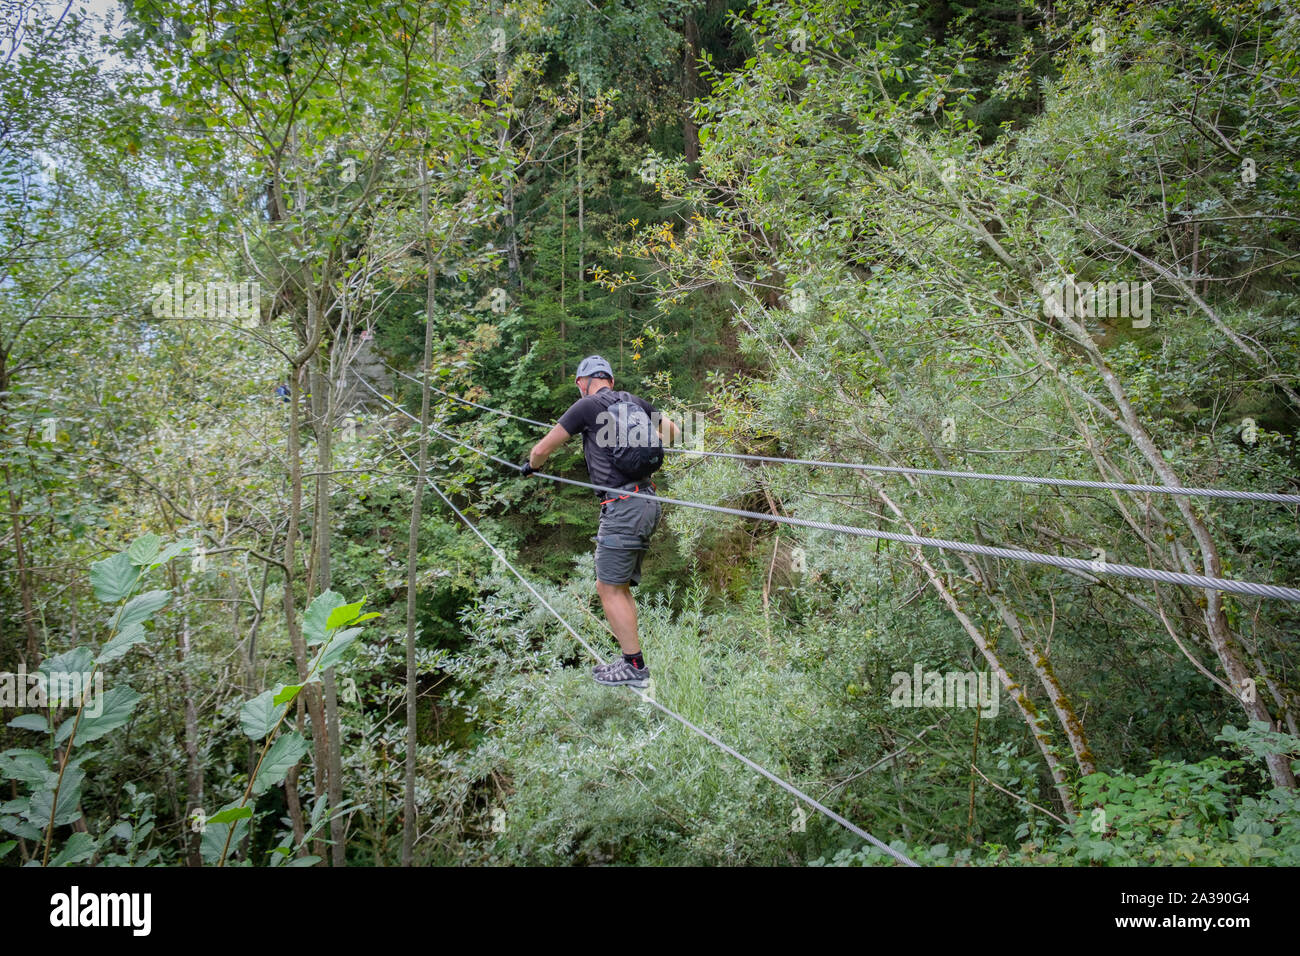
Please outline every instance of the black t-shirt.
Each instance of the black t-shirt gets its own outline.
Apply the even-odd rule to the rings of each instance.
[[[602,446],[597,437],[607,421],[603,415],[609,407],[624,399],[641,407],[657,426],[657,420],[653,417],[658,410],[649,402],[628,392],[604,388],[573,403],[557,423],[571,435],[582,433],[584,455],[591,483],[610,488],[618,488],[630,482],[614,465],[610,448]],[[605,492],[596,492],[598,497],[605,497]],[[659,440],[656,434],[651,440]]]

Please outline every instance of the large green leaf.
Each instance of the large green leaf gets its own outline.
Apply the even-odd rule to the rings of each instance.
[[[44,660],[39,667],[39,672],[47,676],[54,675],[88,674],[94,667],[94,656],[88,647],[78,646],[70,650]]]
[[[151,590],[135,597],[126,604],[117,622],[117,627],[119,631],[125,630],[131,626],[143,624],[150,619],[155,612],[166,604],[170,598],[170,590]]]
[[[98,664],[102,665],[122,657],[135,645],[147,639],[147,634],[140,624],[136,623],[125,629],[121,629],[114,638],[105,644],[96,660]]]
[[[253,784],[252,794],[260,794],[283,781],[288,773],[302,758],[308,751],[307,741],[298,732],[291,732],[280,735],[275,741],[263,760]]]
[[[10,721],[7,726],[16,728],[49,733],[50,729],[48,718],[40,714],[23,714]]]
[[[205,821],[200,843],[200,851],[203,861],[214,864],[219,858],[226,841],[231,825],[227,820],[234,819],[234,832],[229,842],[230,847],[237,847],[249,827],[249,819],[252,815],[252,807],[238,807],[236,800]]]
[[[88,833],[79,831],[72,834],[62,849],[49,863],[53,866],[68,866],[86,861],[91,858],[98,849],[98,844]]]
[[[335,608],[330,614],[326,622],[326,629],[330,630],[350,623],[359,615],[361,607],[365,604],[365,597],[362,600],[352,604],[346,604]]]
[[[286,685],[273,697],[273,703],[277,705],[290,703],[295,699],[305,685],[304,684]]]
[[[224,824],[232,823],[237,820],[251,818],[253,814],[252,806],[234,806],[222,810],[205,821],[205,825]]]
[[[328,670],[336,665],[342,658],[347,650],[364,628],[350,628],[338,632],[322,650],[318,656],[317,660],[313,662],[311,673],[315,678],[319,678]]]
[[[42,786],[49,769],[49,764],[45,755],[34,750],[26,749],[12,749],[0,753],[0,779],[16,779],[34,788]]]
[[[93,563],[90,570],[90,582],[97,599],[105,603],[111,603],[123,600],[129,595],[139,577],[140,571],[131,561],[124,551],[110,557]]]
[[[265,738],[279,722],[286,709],[286,704],[275,705],[274,698],[283,688],[279,686],[275,689],[266,691],[241,705],[240,722],[243,732],[251,738],[257,740]]]
[[[119,839],[128,843],[132,840],[134,832],[133,826],[128,821],[119,821],[111,827],[106,835],[110,839]]]
[[[328,622],[332,613],[345,603],[345,597],[328,589],[314,599],[304,614],[303,625],[306,641],[309,646],[324,642],[328,633]]]
[[[0,817],[0,829],[16,836],[31,840],[40,840],[43,832],[31,823],[14,816]]]
[[[157,534],[149,533],[135,540],[129,547],[126,553],[129,560],[134,564],[140,566],[148,566],[158,554],[161,543],[161,539]]]
[[[286,859],[292,855],[291,846],[282,844],[276,847],[272,848],[269,858],[268,866],[273,867],[282,865]],[[1,852],[0,856],[4,856]]]
[[[100,699],[87,700],[76,735],[74,745],[81,745],[100,738],[123,726],[128,722],[140,695],[128,687],[118,687],[104,693]],[[55,737],[55,743],[62,743],[71,733],[76,718],[75,714],[63,720]],[[99,710],[98,716],[91,716],[91,710]]]
[[[192,539],[184,539],[169,544],[162,552],[154,557],[149,566],[151,568],[165,564],[175,557],[190,550],[194,547],[195,543]]]
[[[102,673],[96,680],[95,666],[87,651],[84,659],[89,662],[85,666],[66,670],[52,669],[47,676],[48,682],[45,688],[48,706],[52,708],[78,708],[85,700],[87,710],[94,711],[99,707],[99,695],[96,691],[102,691],[103,679]]]
[[[75,822],[82,815],[79,806],[81,794],[81,784],[84,779],[84,771],[76,767],[69,767],[65,772],[58,794],[58,810],[54,818],[55,827]],[[31,808],[23,815],[34,825],[43,828],[48,825],[51,810],[54,800],[54,785],[57,779],[57,773],[50,773],[46,787],[35,792],[31,799]]]

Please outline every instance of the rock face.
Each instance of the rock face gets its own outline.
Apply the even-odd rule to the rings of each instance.
[[[363,377],[373,385],[382,389],[391,387],[393,377],[382,360],[373,350],[373,341],[362,341],[351,366],[351,370],[357,375]]]
[[[385,395],[393,395],[395,376],[374,349],[372,340],[367,339],[358,342],[345,364],[345,368],[336,383],[339,393],[337,414],[346,440],[359,436],[369,437],[382,431],[377,422],[356,419],[376,415],[381,419],[401,419],[400,423],[391,420],[389,426],[405,424],[405,419],[387,403],[376,396],[370,387]]]
[[[391,394],[394,376],[373,348],[373,340],[360,341],[347,364],[341,378],[342,391],[339,408],[346,411],[362,407],[377,409],[384,404],[358,381],[363,380],[382,393]]]

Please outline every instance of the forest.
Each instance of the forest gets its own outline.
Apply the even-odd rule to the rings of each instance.
[[[1281,0],[0,0],[0,866],[254,867],[543,866],[1038,867],[1300,866],[1300,8]],[[662,509],[634,594],[649,686],[601,686],[591,666],[620,654],[596,588],[599,505],[576,437],[528,476],[529,452],[580,397],[579,363],[592,354],[686,433],[653,476]]]

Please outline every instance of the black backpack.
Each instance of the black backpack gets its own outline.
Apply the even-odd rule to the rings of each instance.
[[[606,406],[607,419],[597,433],[598,444],[607,449],[616,469],[630,481],[637,481],[648,477],[660,468],[664,459],[662,440],[644,409],[630,399],[629,393],[621,391],[610,396],[612,400]]]

